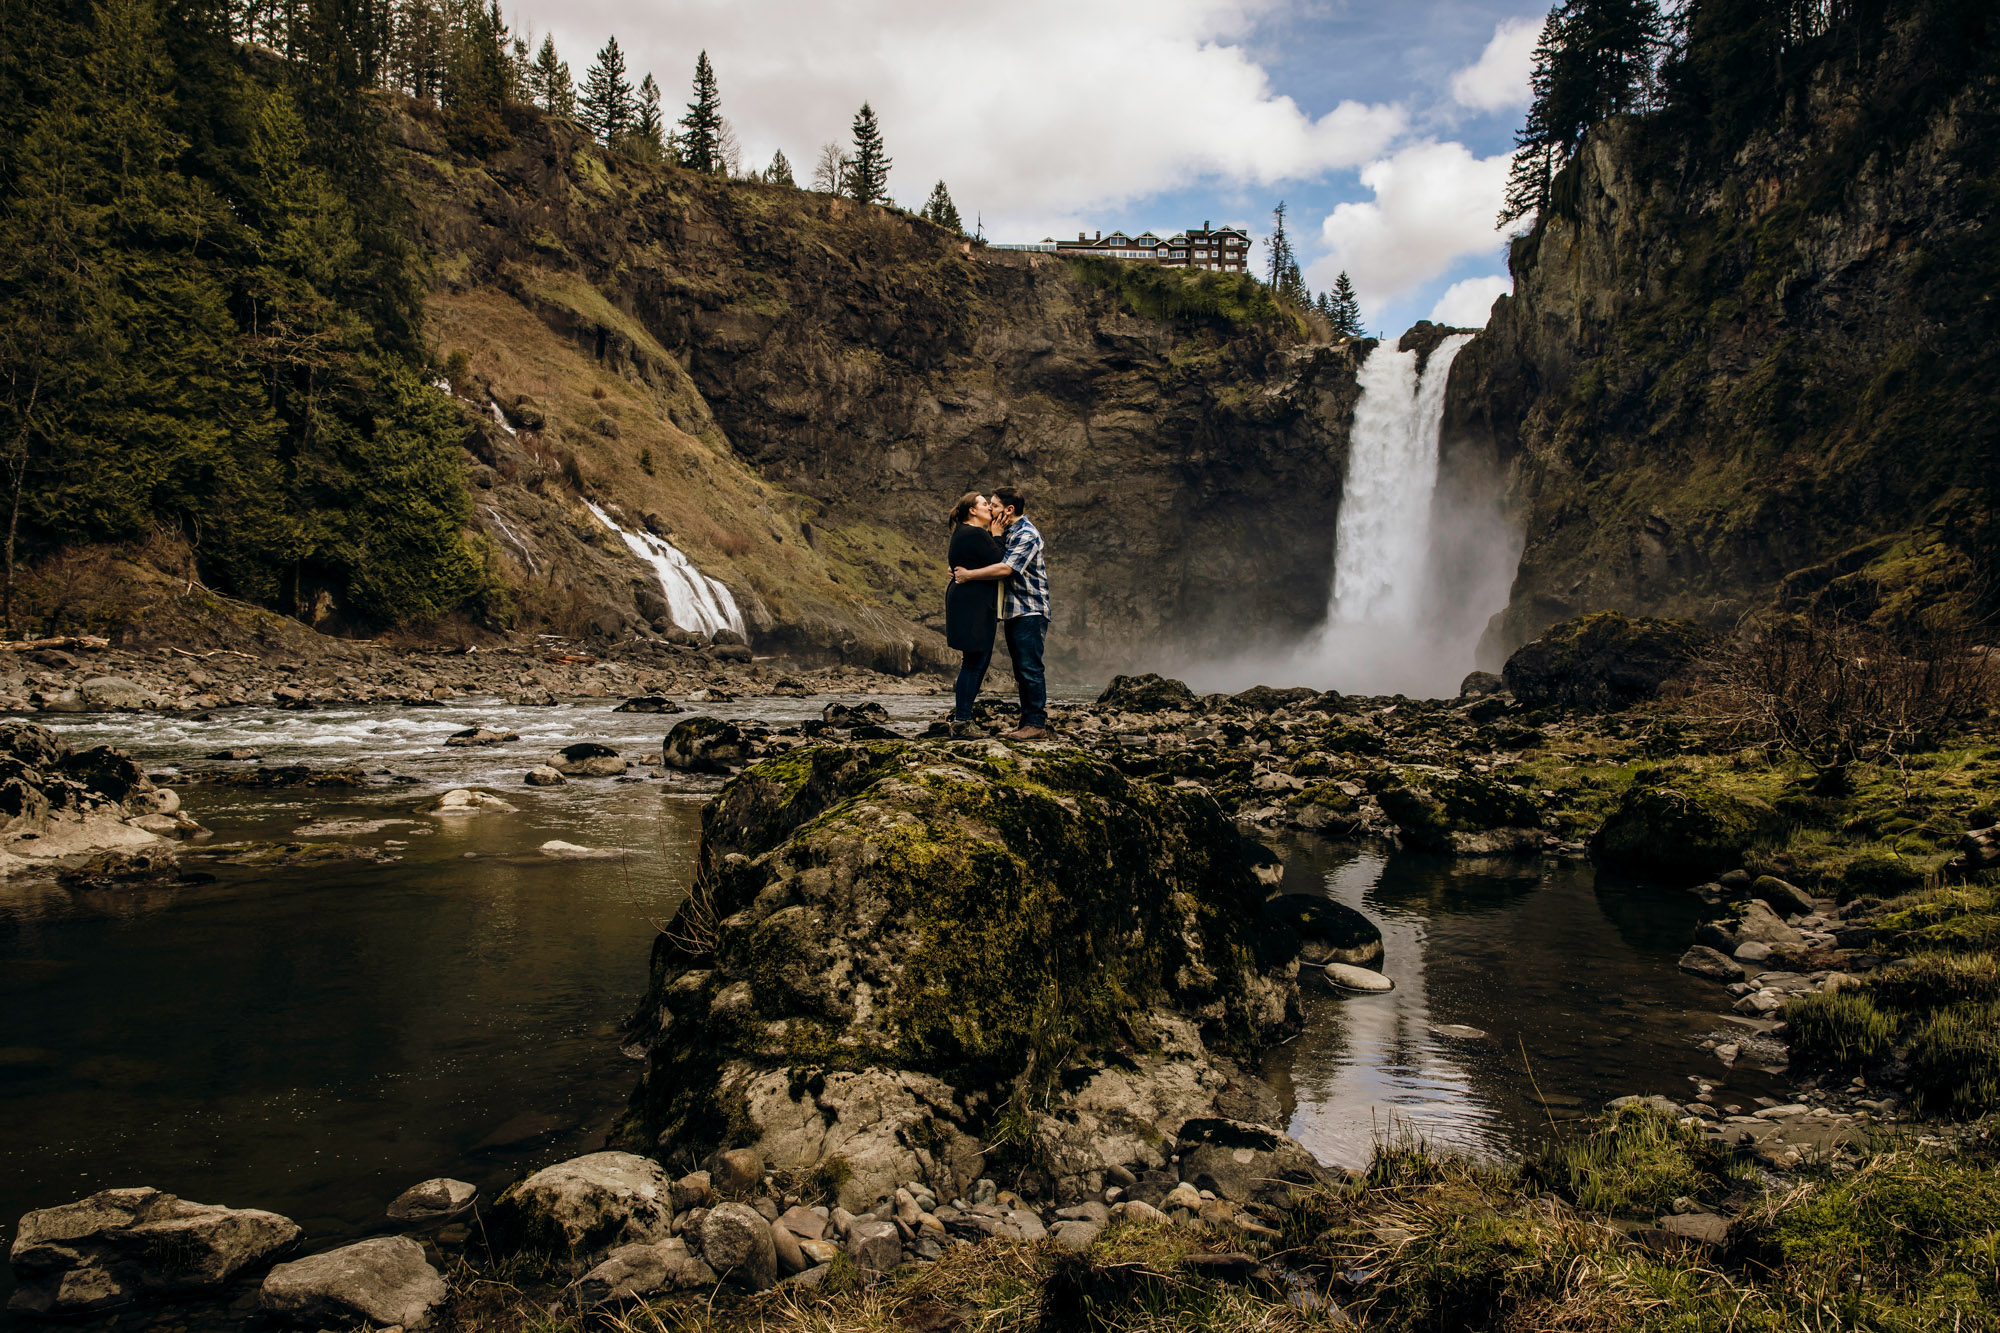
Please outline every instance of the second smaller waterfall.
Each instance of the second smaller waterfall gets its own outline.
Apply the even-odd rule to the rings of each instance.
[[[705,575],[672,544],[648,532],[623,529],[601,506],[586,500],[586,506],[603,525],[619,536],[634,555],[653,569],[667,601],[676,627],[709,635],[725,628],[743,634],[745,623],[728,588]]]

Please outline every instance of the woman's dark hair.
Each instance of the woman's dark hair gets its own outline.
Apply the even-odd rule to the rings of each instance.
[[[984,498],[980,491],[970,491],[961,496],[952,509],[950,523],[956,525],[968,522],[972,508]]]

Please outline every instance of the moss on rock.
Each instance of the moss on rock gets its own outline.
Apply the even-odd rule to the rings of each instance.
[[[1516,651],[1503,666],[1502,676],[1508,689],[1524,704],[1613,711],[1656,696],[1663,683],[1683,670],[1706,647],[1711,635],[1688,622],[1646,618],[1632,619],[1616,612],[1602,612],[1559,624]]]
[[[1593,853],[1602,865],[1645,879],[1694,881],[1740,866],[1751,848],[1785,837],[1786,822],[1770,804],[1758,798],[1728,790],[1690,775],[1662,785],[1636,784],[1626,791],[1596,836]]]
[[[659,1035],[632,1128],[708,1146],[740,1133],[719,1103],[723,1068],[885,1069],[936,1078],[963,1092],[1046,1095],[1066,1067],[1122,1039],[1140,1013],[1175,1010],[1193,1019],[1210,1046],[1247,1053],[1297,1019],[1296,938],[1259,917],[1258,854],[1207,795],[1131,779],[1104,760],[1075,750],[1016,750],[992,743],[811,745],[746,770],[705,811],[697,881],[686,908],[656,945],[653,987],[642,1013]]]

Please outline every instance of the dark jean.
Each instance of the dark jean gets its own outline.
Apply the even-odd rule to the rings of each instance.
[[[1005,634],[1020,700],[1021,726],[1047,727],[1046,690],[1043,657],[1048,618],[1040,615],[1026,615],[1005,620]]]
[[[974,721],[974,705],[991,662],[992,652],[990,648],[983,652],[963,651],[961,668],[955,684],[956,704],[953,719],[960,722]]]

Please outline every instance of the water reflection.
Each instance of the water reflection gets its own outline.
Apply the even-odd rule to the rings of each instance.
[[[1283,846],[1289,892],[1322,891],[1372,917],[1384,931],[1384,971],[1397,985],[1385,996],[1341,996],[1310,980],[1305,1033],[1270,1056],[1265,1067],[1291,1107],[1291,1132],[1323,1161],[1364,1166],[1379,1142],[1407,1135],[1481,1156],[1519,1152],[1557,1124],[1629,1092],[1690,1096],[1689,1075],[1722,1073],[1694,1044],[1716,1025],[1721,991],[1676,970],[1702,906],[1688,895],[1624,884],[1578,864],[1507,858],[1466,861],[1399,853],[1390,856],[1301,839]],[[1477,1029],[1481,1036],[1439,1030],[1451,1027]]]

